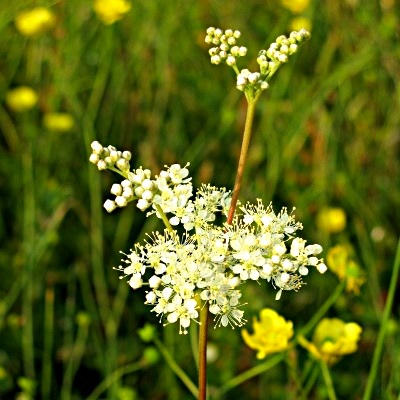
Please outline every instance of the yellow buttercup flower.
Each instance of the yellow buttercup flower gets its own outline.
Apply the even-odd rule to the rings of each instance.
[[[299,339],[299,343],[311,353],[316,359],[325,361],[329,365],[336,363],[342,356],[356,352],[358,343],[362,332],[362,328],[354,322],[348,323],[336,318],[326,318],[321,320],[315,330],[312,342],[307,341],[304,337],[300,336]]]
[[[46,113],[43,118],[43,124],[48,130],[58,132],[66,132],[72,129],[74,125],[74,119],[70,114],[66,113]]]
[[[337,275],[340,280],[346,280],[346,291],[351,292],[355,294],[359,294],[360,288],[366,281],[364,272],[361,268],[352,258],[353,251],[350,245],[337,245],[329,249],[326,259],[329,269]]]
[[[330,233],[336,233],[340,232],[344,230],[346,226],[346,215],[343,209],[338,207],[328,207],[322,209],[317,216],[317,225],[319,229],[325,232]]]
[[[298,14],[302,13],[305,9],[309,6],[310,0],[281,0],[281,2],[282,6],[289,10],[293,13]]]
[[[302,16],[298,16],[298,17],[293,18],[290,23],[290,29],[293,31],[298,31],[302,29],[303,28],[310,32],[311,32],[312,24],[310,18]]]
[[[113,24],[115,22],[121,19],[125,13],[127,13],[131,8],[131,4],[124,0],[96,0],[94,3],[93,8],[99,19],[107,25]]]
[[[32,88],[25,86],[22,86],[9,90],[7,94],[5,99],[8,106],[13,110],[17,112],[22,112],[28,110],[32,108],[36,105],[38,100],[38,96],[36,92]]]
[[[243,329],[242,332],[242,336],[246,344],[251,348],[258,351],[257,356],[258,359],[263,359],[268,355],[273,353],[280,352],[288,348],[289,344],[289,340],[293,337],[293,325],[291,321],[287,321],[275,311],[269,308],[261,309],[259,322],[255,317],[253,320],[253,326],[254,334],[251,335],[247,330]]]
[[[25,36],[30,37],[38,35],[50,29],[54,26],[56,21],[55,16],[50,10],[44,7],[38,7],[31,10],[26,11],[22,12],[17,16],[15,20],[15,24],[20,33]]]

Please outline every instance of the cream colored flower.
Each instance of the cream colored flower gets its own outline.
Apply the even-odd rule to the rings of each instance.
[[[25,11],[18,14],[15,20],[15,24],[19,32],[23,35],[27,37],[32,37],[40,34],[47,31],[52,28],[55,24],[56,20],[55,15],[48,9],[44,7],[38,7],[31,10]]]
[[[74,125],[74,119],[70,114],[66,113],[46,113],[43,118],[43,124],[48,130],[58,132],[66,132],[72,129]]]
[[[254,335],[249,334],[247,330],[243,329],[242,332],[242,336],[246,344],[251,348],[258,351],[257,356],[258,359],[263,359],[268,355],[273,353],[280,352],[288,348],[289,342],[293,335],[293,325],[291,321],[287,321],[275,311],[267,308],[261,310],[260,315],[260,322],[255,317],[253,320]]]
[[[17,112],[22,112],[28,110],[32,108],[36,105],[38,100],[38,96],[36,92],[32,88],[25,86],[22,86],[9,90],[6,95],[6,102],[9,107],[13,110]]]
[[[314,333],[312,343],[308,341],[303,337],[299,337],[299,343],[305,348],[317,359],[322,360],[329,365],[336,363],[342,356],[356,352],[358,343],[362,332],[362,328],[354,322],[348,323],[336,318],[325,318],[320,321]]]
[[[107,25],[110,25],[122,18],[124,14],[128,12],[131,8],[131,4],[125,0],[95,0],[93,7],[94,10],[100,20]]]

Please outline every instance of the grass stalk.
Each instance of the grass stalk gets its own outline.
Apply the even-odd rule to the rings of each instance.
[[[372,398],[374,385],[379,369],[380,362],[382,355],[388,324],[398,283],[400,264],[400,238],[397,245],[396,254],[392,271],[386,303],[384,309],[380,327],[375,347],[371,366],[365,391],[364,390],[363,400],[369,400]]]
[[[45,297],[44,324],[44,337],[43,335],[44,342],[43,359],[41,379],[41,398],[44,400],[51,399],[52,368],[52,355],[54,339],[54,287],[46,288]]]

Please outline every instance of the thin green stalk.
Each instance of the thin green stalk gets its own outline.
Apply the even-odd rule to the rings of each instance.
[[[264,362],[255,366],[236,376],[230,380],[225,383],[224,385],[219,388],[215,397],[217,398],[221,396],[233,388],[238,386],[244,382],[256,376],[261,374],[270,369],[276,365],[284,359],[284,353],[280,353],[270,358]]]
[[[173,372],[177,375],[184,384],[196,399],[198,397],[199,391],[195,384],[192,381],[176,362],[167,349],[157,337],[154,342],[161,354],[164,358]]]
[[[34,355],[33,324],[33,293],[34,277],[33,273],[34,263],[32,256],[35,243],[35,187],[33,173],[33,169],[32,138],[30,132],[23,146],[22,164],[23,182],[23,243],[24,265],[24,273],[21,275],[27,277],[26,287],[22,292],[22,311],[25,321],[22,330],[22,341],[23,357],[24,373],[28,378],[35,378]]]
[[[67,202],[60,205],[47,222],[46,229],[41,231],[40,236],[35,239],[35,245],[30,254],[32,261],[33,274],[40,263],[43,256],[52,244],[53,233],[58,229],[68,211],[72,206],[72,202]],[[4,323],[4,318],[16,302],[21,292],[24,291],[26,286],[30,280],[30,274],[23,274],[18,280],[14,282],[9,290],[2,300],[3,307],[0,316],[0,330]]]
[[[175,231],[174,230],[171,225],[166,215],[162,209],[158,204],[155,204],[156,209],[159,214],[160,214],[161,218],[165,225],[167,229],[171,232]]]
[[[308,377],[306,382],[303,385],[303,393],[305,397],[306,398],[313,387],[317,379],[319,374],[319,370],[317,367],[317,363],[313,362],[312,361],[311,367],[312,365],[312,369],[311,372]]]
[[[340,284],[336,286],[335,290],[323,304],[319,309],[313,316],[309,322],[298,332],[297,336],[302,335],[307,335],[316,325],[327,312],[329,309],[337,300],[342,293],[346,285],[346,281],[344,279]]]
[[[78,329],[76,339],[71,352],[68,362],[61,391],[61,397],[63,400],[67,400],[72,398],[72,391],[73,381],[79,365],[83,356],[87,341],[89,330],[89,321],[78,323]]]
[[[366,388],[364,393],[363,400],[367,400],[371,399],[373,388],[378,371],[383,349],[387,327],[390,316],[396,290],[399,275],[400,263],[400,239],[399,239],[394,263],[392,273],[387,299],[384,310],[380,328],[378,335],[377,341],[374,352],[371,366],[367,382]]]
[[[41,398],[44,400],[51,399],[51,388],[52,366],[52,354],[54,339],[54,288],[48,288],[45,293],[44,327],[44,343],[43,360],[42,369],[41,392]]]
[[[322,360],[320,361],[320,365],[322,372],[323,378],[325,383],[328,394],[329,400],[337,400],[337,399],[333,385],[332,379],[327,364]]]
[[[199,336],[197,326],[191,326],[189,331],[190,339],[190,343],[193,356],[197,369],[199,368]]]
[[[199,362],[198,377],[199,393],[198,400],[206,400],[207,392],[207,358],[206,360],[207,352],[207,346],[208,324],[208,318],[209,308],[207,302],[202,308],[200,312],[199,342],[199,356],[198,358]]]
[[[117,369],[110,375],[103,380],[93,391],[85,400],[95,400],[99,398],[106,390],[125,375],[135,372],[143,368],[144,364],[143,362],[139,361],[137,362],[123,366]]]
[[[164,342],[170,350],[170,352],[168,352],[168,356],[173,362],[177,367],[179,371],[180,369],[176,363],[173,358],[174,340],[174,333],[170,331],[167,327],[164,331]],[[168,399],[173,399],[177,397],[177,388],[175,378],[169,369],[166,372],[167,387],[169,388],[168,393]],[[166,215],[162,209],[159,205],[155,205],[156,209],[169,232],[175,232],[171,225]],[[168,359],[166,359],[172,370],[182,379],[182,378],[171,365],[168,361]]]
[[[69,352],[65,356],[63,362],[63,386],[61,389],[62,396],[60,397],[64,400],[67,400],[71,398],[71,393],[67,393],[64,387],[64,382],[68,379],[66,378],[67,372],[67,366],[70,361],[67,357],[71,358],[72,354],[72,350],[74,346],[74,334],[73,330],[74,326],[73,322],[76,311],[76,300],[77,283],[75,275],[70,274],[68,278],[66,290],[65,305],[64,320],[70,322],[63,331],[63,339],[62,348]]]
[[[303,394],[303,389],[301,379],[301,375],[298,368],[296,356],[294,351],[292,352],[287,352],[286,355],[285,360],[287,365],[289,376],[292,382],[294,383],[296,392],[296,399],[299,400],[306,400],[306,397],[304,393]]]
[[[168,389],[166,396],[166,400],[176,400],[179,396],[179,389],[176,377],[173,370],[166,365],[164,365],[164,379],[165,385]],[[171,358],[174,358],[176,353],[175,350],[176,334],[175,327],[169,324],[169,325],[164,327],[163,332],[163,345],[170,351],[168,351]]]

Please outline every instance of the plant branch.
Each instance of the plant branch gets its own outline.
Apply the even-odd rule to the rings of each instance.
[[[245,124],[240,155],[238,165],[232,197],[231,204],[227,219],[227,223],[231,224],[235,213],[236,207],[238,200],[243,178],[243,175],[247,158],[248,150],[250,142],[252,130],[252,126],[254,118],[255,108],[257,100],[257,96],[253,98],[248,98],[248,105]]]

